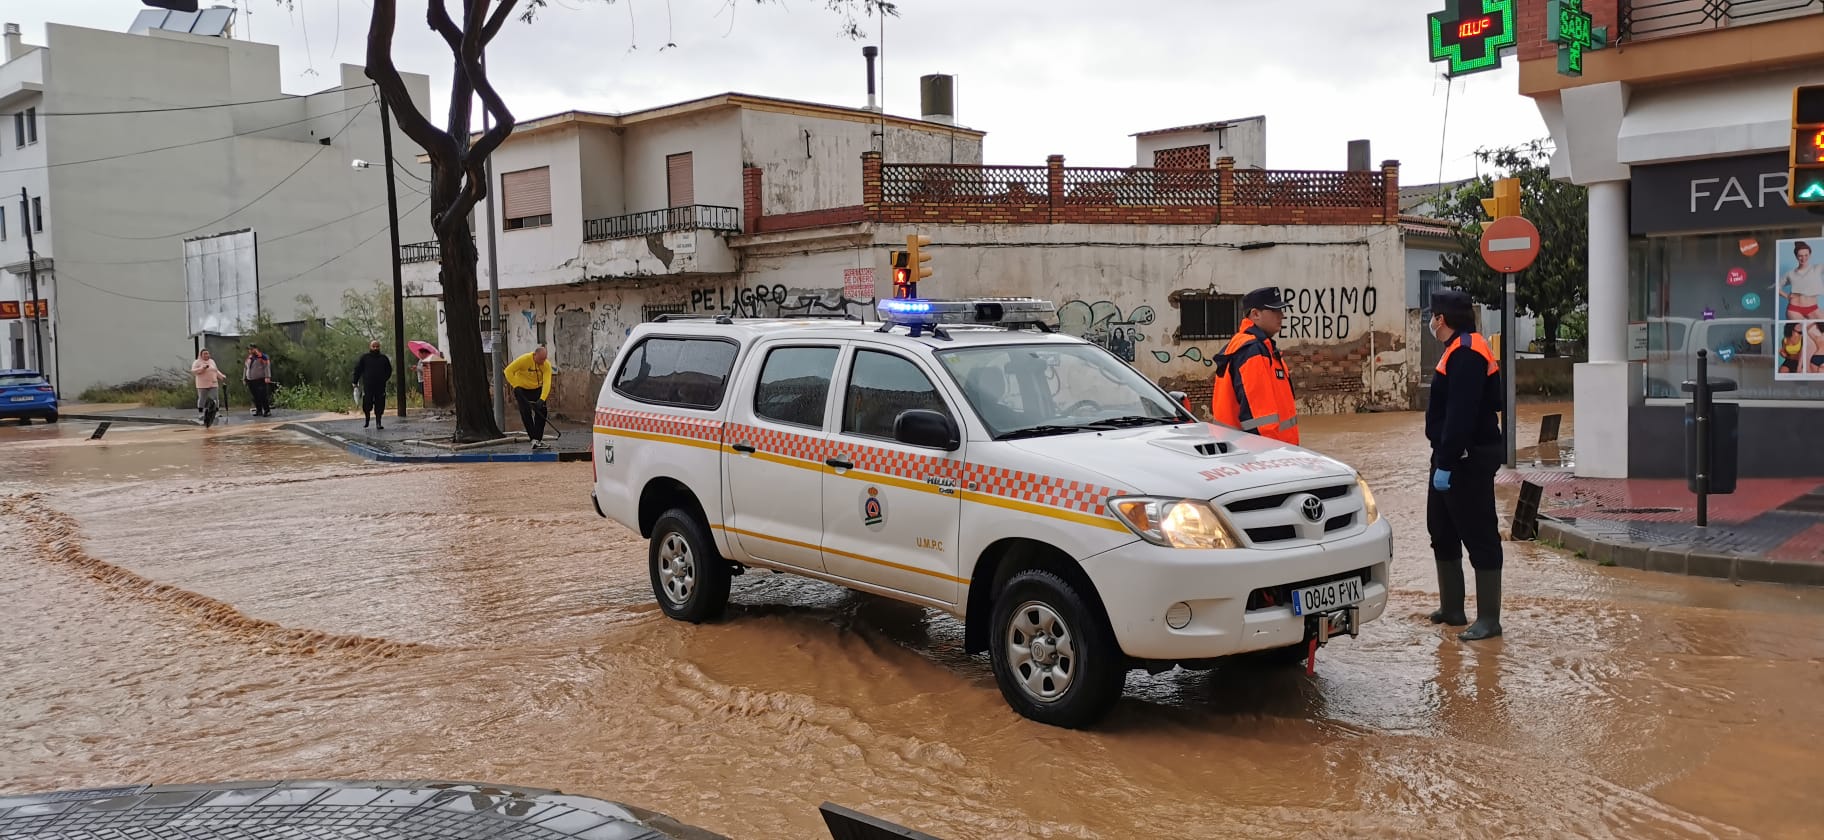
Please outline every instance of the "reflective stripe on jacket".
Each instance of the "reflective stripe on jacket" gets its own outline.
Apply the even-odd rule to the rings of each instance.
[[[1300,443],[1296,405],[1287,367],[1271,337],[1250,320],[1243,320],[1241,330],[1215,360],[1212,402],[1212,417],[1214,422],[1295,445]]]

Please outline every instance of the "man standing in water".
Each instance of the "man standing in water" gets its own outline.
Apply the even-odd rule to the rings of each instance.
[[[364,416],[364,429],[368,426],[370,410],[373,423],[376,429],[384,430],[383,420],[386,408],[386,388],[392,374],[392,365],[387,356],[382,353],[380,341],[370,341],[370,351],[360,357],[354,369],[353,381],[362,387],[362,408]]]
[[[1466,547],[1475,572],[1477,621],[1458,637],[1469,642],[1503,635],[1499,618],[1503,559],[1493,482],[1505,458],[1505,439],[1501,424],[1504,401],[1502,373],[1490,345],[1476,330],[1472,299],[1461,290],[1445,289],[1433,295],[1429,330],[1446,348],[1434,372],[1426,418],[1426,435],[1432,445],[1431,478],[1427,509],[1427,522],[1439,578],[1441,607],[1428,617],[1434,623],[1458,626],[1467,623],[1464,607],[1465,583],[1461,560]]]

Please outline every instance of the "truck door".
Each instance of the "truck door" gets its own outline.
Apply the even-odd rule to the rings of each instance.
[[[807,342],[763,346],[756,373],[747,374],[730,412],[730,425],[724,438],[730,447],[725,462],[730,512],[729,536],[746,553],[760,560],[821,572],[825,569],[821,554],[824,452],[828,445],[831,385],[841,350],[842,342]]]

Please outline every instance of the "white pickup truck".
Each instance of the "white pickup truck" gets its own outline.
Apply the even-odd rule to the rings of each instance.
[[[753,567],[797,574],[947,612],[963,619],[968,652],[987,652],[1003,696],[1020,715],[1067,728],[1093,725],[1118,701],[1128,670],[1208,667],[1219,658],[1253,651],[1299,663],[1335,635],[1352,635],[1385,612],[1393,539],[1367,484],[1348,466],[1313,452],[1193,419],[1172,397],[1102,347],[1055,332],[1052,304],[1027,298],[964,301],[884,300],[881,324],[829,319],[663,318],[634,328],[599,395],[594,421],[594,502],[598,512],[650,539],[650,576],[657,603],[673,618],[700,623],[723,614],[733,576]]]

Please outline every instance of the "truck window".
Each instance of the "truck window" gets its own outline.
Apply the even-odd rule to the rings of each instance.
[[[837,347],[780,347],[768,352],[754,396],[754,411],[757,416],[782,423],[820,429],[824,426],[824,412],[838,354]]]
[[[845,398],[842,432],[849,434],[892,440],[895,420],[902,411],[917,409],[931,410],[950,416],[945,402],[927,376],[912,362],[896,355],[871,350],[859,350],[856,355]]]
[[[643,340],[628,354],[615,380],[614,390],[630,398],[644,402],[701,409],[712,409],[720,406],[738,349],[736,344],[725,339],[654,337]]]

